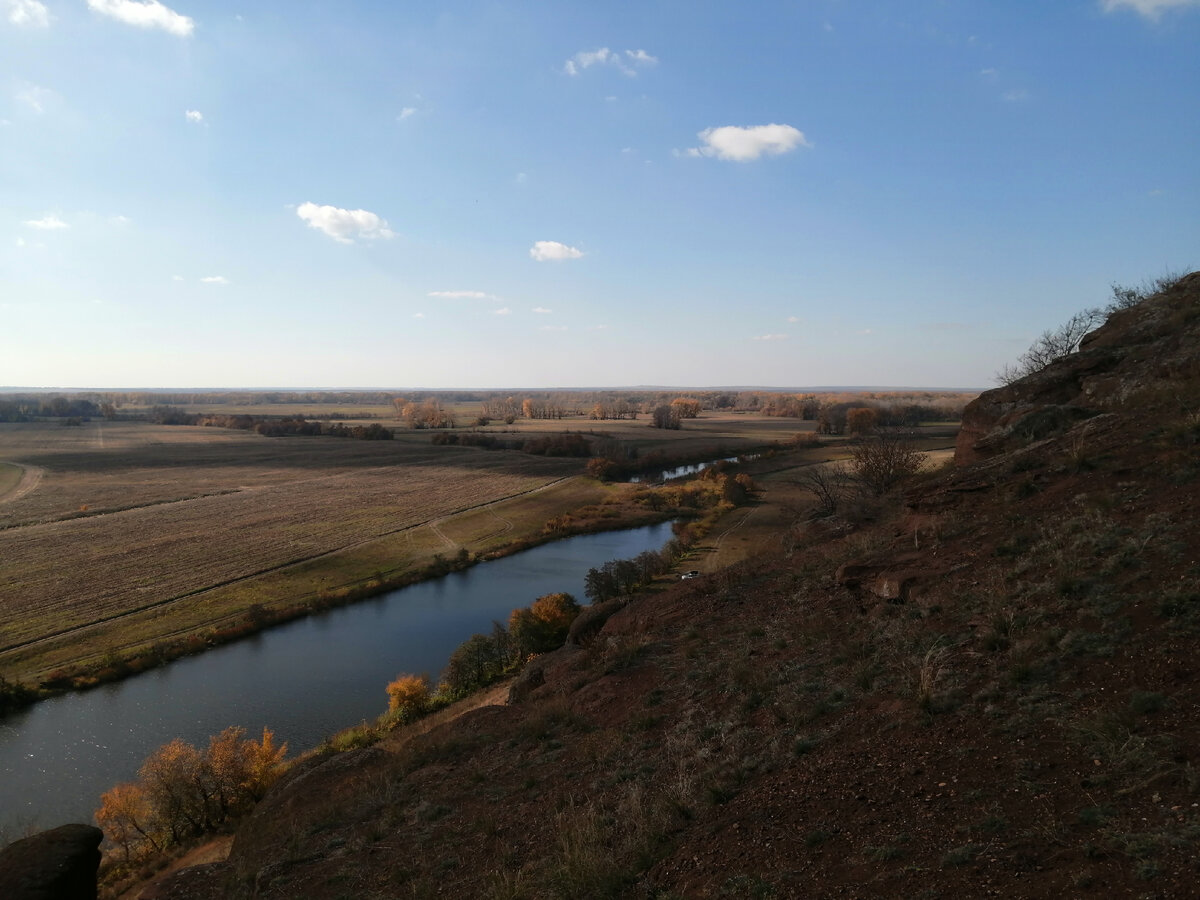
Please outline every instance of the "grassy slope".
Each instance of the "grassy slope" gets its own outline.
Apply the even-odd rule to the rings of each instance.
[[[420,736],[398,731],[383,746],[294,773],[240,830],[227,866],[205,877],[209,893],[195,896],[1193,897],[1200,839],[1200,374],[1192,350],[1176,358],[1158,348],[1144,354],[1147,367],[1108,416],[957,472],[936,473],[910,488],[905,501],[875,509],[870,519],[800,527],[798,522],[777,533],[779,548],[749,562],[636,599],[611,619],[592,645],[543,659],[545,684],[518,706],[490,706]],[[1193,297],[1183,337],[1194,348],[1200,297]],[[1157,374],[1190,353],[1193,369]]]

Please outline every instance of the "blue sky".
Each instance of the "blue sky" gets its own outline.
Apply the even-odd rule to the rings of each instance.
[[[1104,304],[1111,285],[1200,267],[1200,0],[694,2],[227,3],[222,0],[0,0],[0,385],[104,387],[535,387],[613,385],[863,385],[983,387],[1038,334],[1084,306]]]

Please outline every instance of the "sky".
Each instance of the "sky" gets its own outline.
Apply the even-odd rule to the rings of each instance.
[[[1110,288],[1200,266],[1200,0],[794,0],[787,2],[457,0],[437,3],[175,0],[0,0],[0,386],[107,388],[195,387],[534,388],[585,386],[867,386],[983,388],[1039,334],[1085,307],[1105,304]]]

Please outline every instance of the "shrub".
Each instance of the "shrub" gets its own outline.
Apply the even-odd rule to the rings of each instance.
[[[389,699],[389,712],[398,713],[404,721],[420,716],[427,708],[430,700],[430,686],[428,677],[405,674],[388,684],[386,689]]]
[[[876,495],[883,494],[920,471],[924,462],[924,458],[913,442],[903,435],[891,432],[880,432],[875,437],[862,441],[854,446],[849,466],[850,473],[853,479]]]

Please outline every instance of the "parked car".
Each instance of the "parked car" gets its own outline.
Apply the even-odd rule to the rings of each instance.
[[[699,577],[701,573],[695,570],[693,570],[682,574],[680,577],[681,580],[686,580],[695,578]]]

